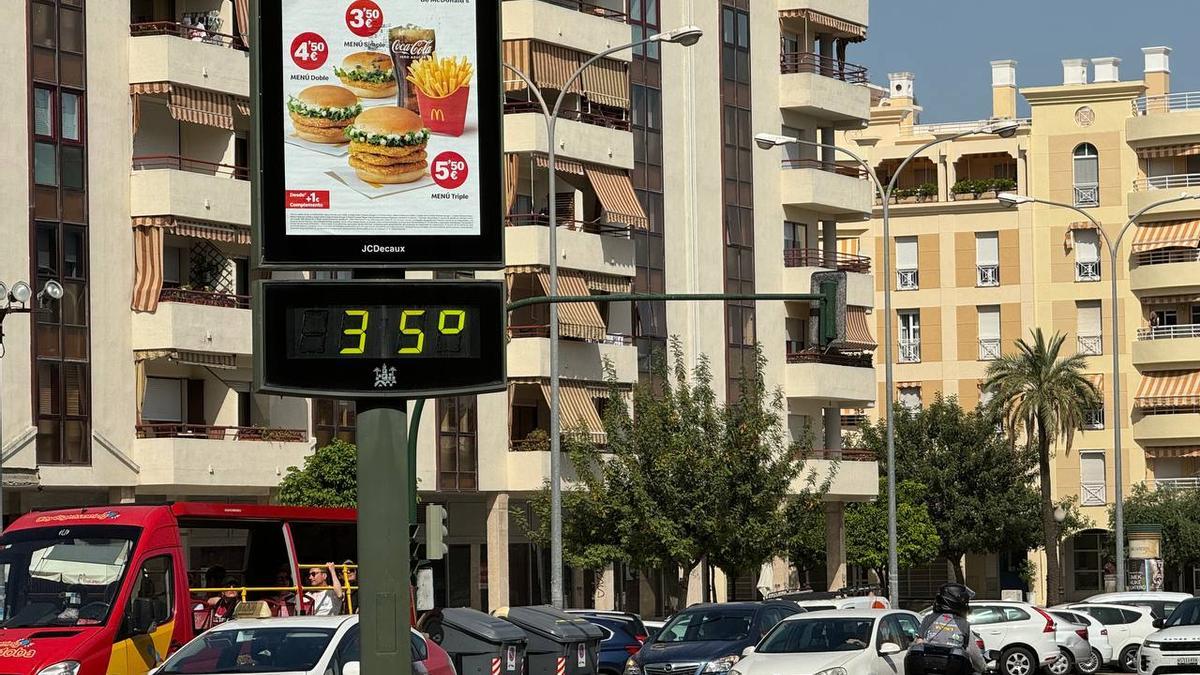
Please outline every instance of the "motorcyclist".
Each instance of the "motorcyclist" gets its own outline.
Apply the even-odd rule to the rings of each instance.
[[[986,662],[981,651],[972,636],[971,628],[967,618],[970,600],[976,595],[968,587],[957,583],[949,583],[942,586],[934,601],[932,612],[923,619],[914,642],[906,658],[906,672],[912,675],[922,675],[926,673],[943,673],[950,675],[985,672]]]

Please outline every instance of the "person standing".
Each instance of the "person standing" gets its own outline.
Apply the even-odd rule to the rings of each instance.
[[[333,562],[328,562],[325,568],[317,567],[310,568],[308,572],[308,583],[310,588],[314,589],[305,593],[311,603],[313,616],[332,616],[340,613],[344,592],[335,572]]]

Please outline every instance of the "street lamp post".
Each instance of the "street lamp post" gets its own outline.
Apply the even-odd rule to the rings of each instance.
[[[975,128],[931,140],[918,147],[902,161],[885,187],[878,178],[869,162],[848,149],[799,138],[768,134],[756,134],[756,144],[763,149],[792,144],[801,144],[843,152],[862,166],[878,192],[882,201],[883,277],[885,362],[887,471],[888,495],[888,578],[889,597],[892,606],[899,606],[898,570],[898,549],[894,425],[894,390],[890,250],[890,200],[902,171],[908,163],[932,146],[976,134],[996,134],[1003,138],[1013,137],[1020,125],[1013,119],[999,119],[986,122]]]
[[[1112,314],[1112,338],[1111,345],[1113,378],[1113,425],[1115,502],[1114,512],[1116,547],[1117,591],[1125,591],[1125,573],[1122,470],[1123,464],[1121,440],[1121,394],[1119,348],[1119,325],[1117,277],[1117,254],[1120,243],[1127,232],[1146,212],[1163,205],[1189,200],[1200,199],[1200,195],[1193,195],[1185,192],[1176,197],[1164,199],[1150,204],[1136,212],[1123,226],[1115,239],[1110,238],[1097,219],[1085,210],[1077,206],[1013,193],[1000,193],[997,198],[1003,206],[1012,207],[1027,203],[1035,203],[1071,210],[1082,215],[1091,222],[1105,243],[1110,256],[1110,283]],[[1059,599],[1048,599],[1055,602]]]
[[[564,83],[552,108],[548,105],[539,88],[526,73],[506,62],[502,65],[523,80],[538,102],[546,124],[547,138],[549,245],[549,296],[558,295],[557,205],[556,194],[556,127],[559,113],[572,84],[579,78],[586,68],[605,56],[653,42],[674,43],[689,47],[697,43],[703,34],[702,29],[695,26],[684,26],[668,32],[655,34],[646,38],[604,50],[581,64]],[[560,403],[557,304],[552,303],[549,310],[550,376],[551,399],[550,404],[551,544],[551,601],[554,607],[564,607],[562,556],[562,514],[561,510]]]

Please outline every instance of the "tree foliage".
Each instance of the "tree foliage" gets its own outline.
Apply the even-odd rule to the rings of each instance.
[[[897,554],[899,566],[903,568],[916,566],[930,561],[938,555],[941,544],[935,525],[925,502],[928,494],[924,486],[912,480],[897,482]],[[869,502],[853,503],[846,507],[845,521],[847,562],[874,570],[887,588],[891,580],[887,577],[888,557],[888,506],[886,497]],[[880,495],[887,495],[886,479],[880,479]]]
[[[305,458],[303,468],[289,466],[279,486],[279,502],[284,505],[331,507],[357,507],[357,446],[336,438],[330,444],[318,449],[311,455]]]
[[[1177,567],[1186,567],[1200,565],[1200,490],[1163,489],[1152,490],[1140,484],[1134,486],[1132,494],[1125,498],[1124,517],[1126,523],[1142,523],[1162,525],[1162,555],[1165,562]],[[1110,527],[1114,527],[1112,515],[1110,510]]]

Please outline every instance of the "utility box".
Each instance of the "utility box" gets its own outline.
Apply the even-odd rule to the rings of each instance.
[[[440,610],[440,620],[435,619],[424,626],[431,638],[449,654],[458,675],[523,675],[526,658],[526,634],[514,624],[470,608],[448,608]]]
[[[503,618],[524,631],[528,639],[527,655],[528,663],[527,675],[596,675],[598,666],[599,645],[605,635],[600,628],[585,620],[549,606],[503,608],[496,611],[496,616]]]

